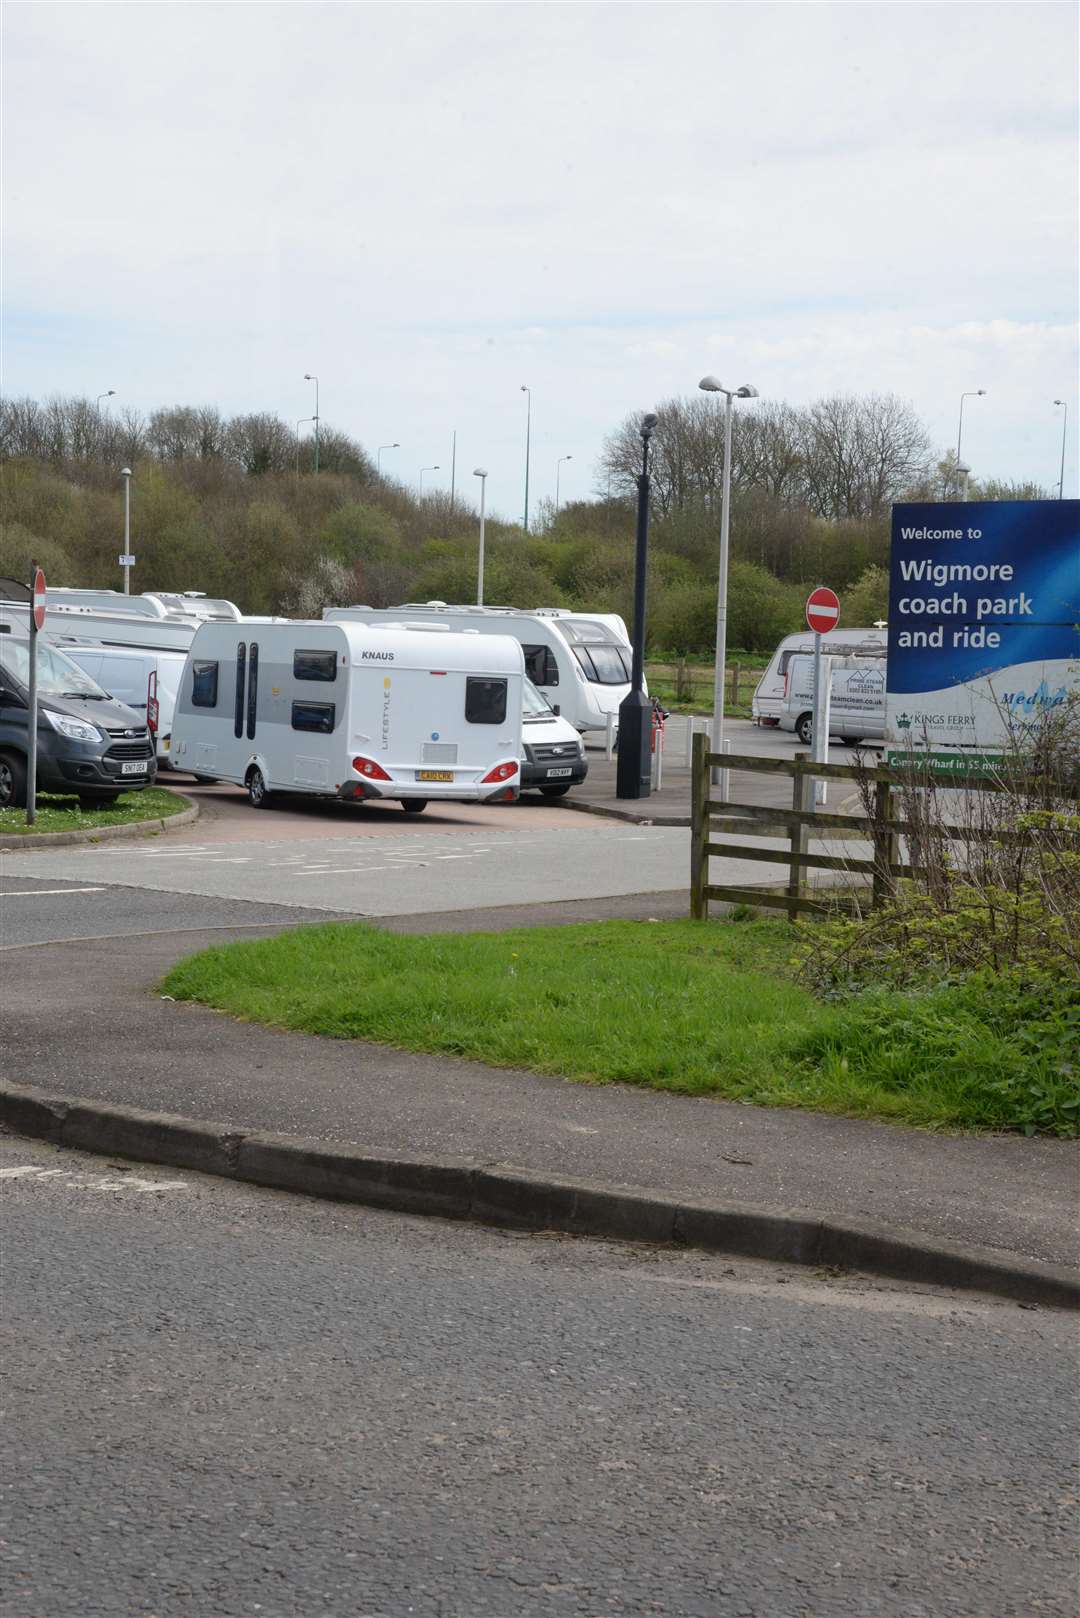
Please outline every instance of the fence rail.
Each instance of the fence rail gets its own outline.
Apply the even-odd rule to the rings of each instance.
[[[691,843],[691,916],[707,920],[709,901],[750,904],[785,910],[793,923],[800,914],[832,910],[844,902],[835,895],[826,900],[806,891],[806,873],[816,870],[848,874],[861,880],[872,909],[893,895],[898,878],[924,876],[927,868],[901,858],[901,838],[917,836],[919,828],[909,820],[893,817],[893,793],[913,782],[911,771],[883,766],[872,767],[815,763],[803,752],[790,759],[708,752],[708,737],[700,733],[693,737]],[[793,782],[791,809],[739,803],[729,796],[716,798],[710,796],[714,771],[729,781],[731,770],[789,776]],[[770,893],[732,883],[711,883],[708,868],[712,857],[735,858],[788,867],[785,893]],[[872,787],[871,813],[858,815],[818,812],[812,806],[815,780],[858,782],[864,795]],[[1030,787],[1032,780],[975,773],[934,780],[937,788],[1015,793]],[[869,857],[818,853],[809,848],[814,830],[849,831],[856,840],[869,844]],[[761,843],[712,841],[713,834],[724,830],[726,826],[742,835],[754,836],[754,822],[762,823],[761,837],[775,839],[778,825],[788,838],[788,847],[765,846]],[[940,834],[958,841],[980,841],[987,835],[979,826],[944,825]],[[1020,841],[1026,834],[1002,828],[993,834],[998,841]]]

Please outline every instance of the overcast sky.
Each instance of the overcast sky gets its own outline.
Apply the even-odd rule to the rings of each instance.
[[[1070,404],[1065,494],[1077,494],[1077,10],[1070,4],[306,4],[7,4],[5,11],[4,267],[6,288],[4,387],[10,393],[116,393],[115,405],[217,404],[225,413],[270,409],[291,420],[312,413],[306,370],[320,375],[322,419],[375,448],[398,439],[383,469],[448,489],[451,429],[458,429],[458,491],[486,464],[490,506],[521,516],[527,383],[533,398],[532,501],[552,495],[560,455],[563,499],[594,493],[601,440],[627,412],[694,389],[703,372],[800,404],[831,390],[895,392],[914,403],[941,447],[955,446],[960,392],[987,389],[965,405],[963,455],[977,475],[1057,483],[1063,422],[1055,397]]]

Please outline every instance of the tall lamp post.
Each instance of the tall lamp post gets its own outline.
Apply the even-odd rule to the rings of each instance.
[[[652,707],[643,690],[649,508],[649,489],[648,460],[650,440],[659,418],[651,413],[644,416],[640,429],[642,444],[642,470],[637,479],[638,496],[635,559],[635,581],[631,689],[619,706],[618,749],[616,793],[617,798],[635,799],[649,796],[651,789],[651,741]]]
[[[299,430],[300,426],[306,422],[314,420],[313,416],[305,418],[298,418],[296,421],[296,476],[299,480],[300,472],[300,434]]]
[[[733,403],[734,398],[753,398],[758,396],[758,390],[748,383],[734,390],[726,389],[713,375],[708,375],[699,382],[700,390],[725,394],[725,435],[722,498],[714,679],[714,707],[711,731],[711,750],[715,755],[723,752],[724,728],[724,701],[726,666],[727,610]],[[719,779],[719,766],[714,771],[714,782]]]
[[[1059,485],[1059,500],[1063,498],[1064,469],[1065,465],[1067,418],[1068,414],[1067,402],[1059,399],[1053,401],[1055,406],[1060,406],[1064,408]]]
[[[125,595],[130,594],[130,568],[133,560],[130,551],[130,489],[132,474],[131,468],[123,467],[120,474],[124,482],[124,547],[121,562],[123,570],[123,586]]]
[[[485,529],[485,502],[487,469],[479,467],[474,470],[474,475],[481,480],[479,529],[478,576],[477,595],[477,605],[483,607],[484,601]]]
[[[956,458],[959,464],[961,457],[961,447],[964,401],[967,397],[981,397],[986,395],[986,389],[980,389],[962,393],[960,397],[960,404]]]
[[[381,478],[381,455],[384,450],[395,449],[402,446],[397,442],[389,444],[385,444],[378,447],[377,454],[377,476]]]
[[[426,471],[441,469],[437,463],[436,465],[419,468],[419,489],[418,496],[421,501],[423,497],[423,476]]]
[[[556,489],[555,508],[556,518],[558,515],[560,504],[560,471],[562,463],[573,458],[572,454],[568,454],[558,459],[556,463]]]
[[[95,410],[99,412],[101,400],[106,399],[115,395],[116,390],[112,389],[98,395],[95,402]]]
[[[524,514],[523,526],[524,532],[528,534],[529,490],[531,424],[531,389],[526,385],[522,385],[520,390],[527,394],[527,413],[525,459]]]
[[[304,379],[313,382],[314,386],[315,405],[314,416],[310,418],[314,421],[314,471],[317,475],[319,469],[319,441],[320,437],[319,424],[319,380],[317,376],[311,373],[304,373]]]

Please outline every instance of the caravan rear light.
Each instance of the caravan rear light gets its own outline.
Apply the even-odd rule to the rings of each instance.
[[[494,783],[506,780],[518,773],[518,762],[506,762],[495,767],[482,778],[483,783]]]
[[[352,768],[359,774],[369,779],[388,781],[392,779],[377,762],[364,757],[355,757],[352,761]]]

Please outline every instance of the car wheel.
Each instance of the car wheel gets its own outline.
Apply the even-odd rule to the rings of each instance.
[[[255,766],[249,773],[246,784],[250,803],[253,808],[266,808],[271,796],[261,770]]]
[[[541,785],[539,789],[541,795],[551,798],[561,797],[567,794],[570,790],[572,783],[558,783],[560,784]]]
[[[406,814],[418,814],[424,811],[428,806],[428,800],[418,799],[403,799],[401,802],[401,807]]]
[[[23,807],[26,802],[26,771],[24,761],[17,755],[8,753],[0,754],[0,808],[12,808]]]
[[[812,714],[802,714],[796,724],[796,733],[801,743],[808,745],[812,742],[813,726]]]

